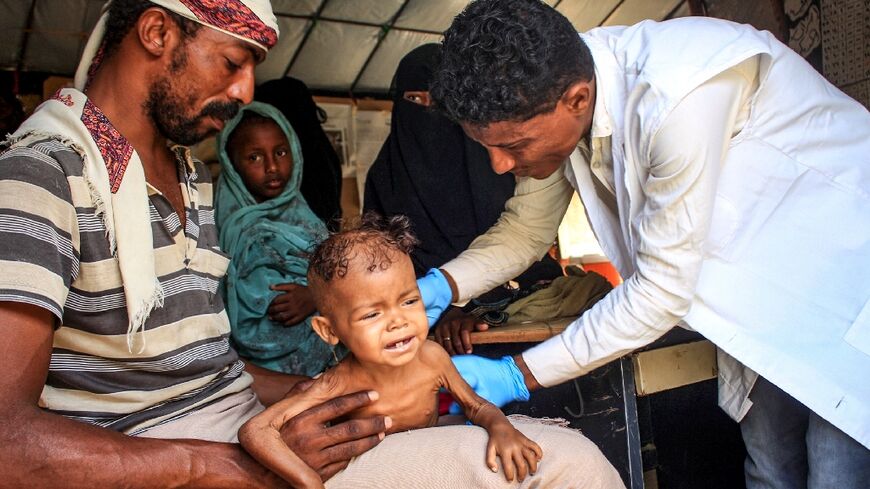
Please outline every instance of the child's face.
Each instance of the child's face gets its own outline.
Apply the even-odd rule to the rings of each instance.
[[[288,141],[283,132],[276,123],[269,121],[264,121],[253,123],[248,123],[237,129],[238,133],[234,135],[235,142],[231,155],[234,166],[240,175],[249,191],[258,203],[276,197],[282,193],[291,175],[293,164],[292,155]]]
[[[368,272],[360,262],[352,263],[347,275],[343,278],[335,279],[330,285],[330,292],[334,293],[330,317],[334,333],[353,353],[360,362],[394,366],[403,365],[412,360],[426,339],[428,332],[428,321],[418,288],[412,262],[408,256],[394,251],[393,262],[388,269]]]

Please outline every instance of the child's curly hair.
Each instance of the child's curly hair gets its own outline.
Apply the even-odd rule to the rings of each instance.
[[[310,283],[314,281],[330,282],[336,277],[341,278],[347,275],[350,262],[354,260],[365,260],[365,269],[369,272],[388,269],[393,262],[395,251],[407,256],[419,242],[411,231],[410,221],[406,216],[400,215],[385,218],[374,212],[368,212],[362,216],[360,227],[354,229],[333,234],[317,246],[310,257],[308,274]]]

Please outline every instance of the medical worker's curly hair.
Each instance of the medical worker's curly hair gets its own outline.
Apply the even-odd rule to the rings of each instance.
[[[589,50],[569,21],[553,8],[537,0],[476,0],[468,5],[455,19],[445,34],[439,66],[435,73],[430,92],[436,106],[452,120],[478,126],[501,121],[520,122],[553,110],[565,90],[575,82],[591,80],[593,76],[593,61]]]
[[[351,230],[334,233],[316,247],[310,256],[308,275],[309,283],[319,281],[327,283],[336,278],[344,278],[347,274],[352,262],[362,261],[365,271],[370,272],[389,269],[398,254],[408,255],[418,243],[417,238],[412,234],[410,222],[406,216],[400,215],[385,218],[374,212],[368,212],[362,216],[360,227]]]

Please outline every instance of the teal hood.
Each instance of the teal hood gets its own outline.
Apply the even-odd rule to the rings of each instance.
[[[301,148],[296,134],[284,116],[271,105],[255,102],[242,108],[237,116],[228,122],[217,138],[218,156],[221,168],[215,194],[215,219],[219,232],[220,247],[232,257],[222,289],[232,330],[232,342],[243,357],[264,368],[293,374],[314,375],[330,365],[333,358],[330,346],[321,340],[311,328],[310,317],[299,324],[287,327],[268,318],[268,306],[281,292],[270,290],[270,285],[291,283],[307,286],[308,253],[328,235],[325,225],[311,210],[300,192],[303,164]],[[276,197],[258,204],[248,190],[226,151],[226,142],[245,114],[250,111],[274,120],[287,137],[293,159],[293,170],[284,191]]]

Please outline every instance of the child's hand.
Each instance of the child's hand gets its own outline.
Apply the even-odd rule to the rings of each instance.
[[[311,315],[317,310],[310,292],[307,287],[301,285],[300,284],[276,284],[269,287],[273,290],[285,292],[275,297],[268,310],[269,318],[274,321],[287,326],[293,326],[300,323],[306,318]]]
[[[522,482],[527,475],[533,475],[537,470],[538,463],[542,457],[542,451],[538,444],[529,439],[506,421],[489,429],[489,439],[486,454],[486,464],[494,472],[498,471],[496,456],[500,459],[507,481],[513,481],[516,474],[518,482]]]

